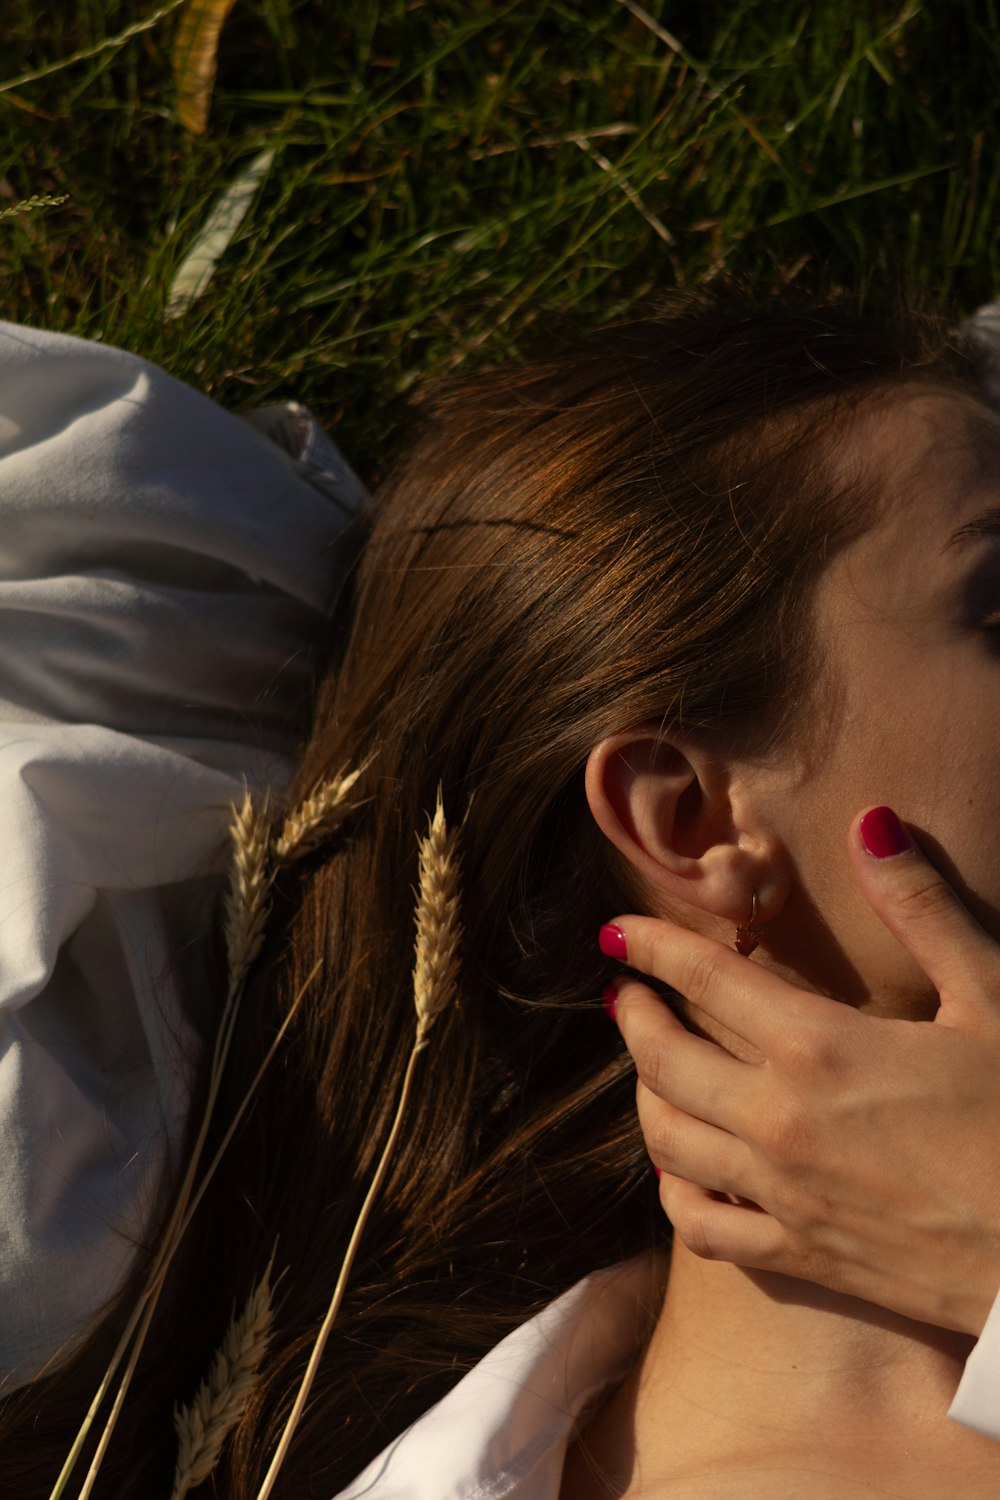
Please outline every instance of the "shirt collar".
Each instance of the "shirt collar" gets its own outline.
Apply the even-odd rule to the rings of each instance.
[[[493,1348],[453,1389],[388,1446],[335,1500],[558,1500],[565,1454],[577,1418],[588,1405],[623,1380],[639,1354],[650,1308],[657,1309],[664,1285],[664,1260],[657,1252],[650,1252],[587,1276]]]

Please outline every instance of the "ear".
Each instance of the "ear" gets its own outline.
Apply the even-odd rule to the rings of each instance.
[[[755,891],[761,921],[775,916],[787,897],[789,888],[787,866],[778,844],[759,823],[747,778],[693,740],[663,737],[658,725],[648,724],[608,737],[591,751],[586,770],[586,792],[591,811],[602,832],[670,910],[679,902],[737,924],[749,921]]]

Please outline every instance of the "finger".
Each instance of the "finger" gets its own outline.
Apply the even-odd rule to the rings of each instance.
[[[660,1201],[677,1237],[695,1254],[704,1259],[731,1262],[738,1265],[763,1270],[778,1269],[787,1243],[787,1235],[778,1222],[754,1205],[733,1205],[716,1198],[699,1186],[665,1172],[660,1177]]]
[[[629,915],[620,917],[601,928],[600,943],[602,951],[665,983],[768,1057],[771,1045],[780,1043],[797,1024],[813,1024],[825,1018],[836,1024],[844,1009],[839,1003],[802,991],[715,940],[690,931],[664,919]]]
[[[675,1108],[651,1092],[640,1082],[637,1091],[638,1116],[648,1155],[658,1169],[696,1184],[705,1189],[750,1199],[756,1195],[752,1155],[748,1147],[735,1136]]]
[[[739,1135],[743,1113],[757,1101],[756,1066],[736,1059],[717,1044],[689,1032],[656,992],[636,980],[624,979],[617,986],[615,1017],[644,1087],[679,1110],[710,1124]]]
[[[952,1023],[984,1020],[995,1019],[1000,988],[1000,948],[975,920],[942,875],[933,866],[891,808],[875,807],[862,812],[852,823],[849,835],[850,856],[857,878],[877,915],[918,963],[941,997],[943,1013],[937,1019]]]

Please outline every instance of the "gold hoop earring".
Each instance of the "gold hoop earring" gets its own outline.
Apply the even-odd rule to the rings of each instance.
[[[758,945],[760,934],[759,930],[756,926],[758,907],[758,899],[755,889],[752,894],[752,908],[750,920],[748,924],[737,925],[735,943],[736,952],[744,956],[749,956]]]

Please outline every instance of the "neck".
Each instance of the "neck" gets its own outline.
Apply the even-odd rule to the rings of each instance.
[[[877,1415],[881,1424],[943,1414],[951,1402],[974,1339],[916,1323],[879,1308],[808,1283],[699,1259],[680,1244],[674,1248],[666,1298],[646,1359],[649,1390],[642,1389],[640,1405],[675,1386],[684,1392],[677,1402],[697,1401],[710,1391],[713,1407],[721,1402],[730,1414],[753,1419],[779,1439],[801,1432],[803,1420],[823,1410],[826,1429],[836,1428],[841,1439]]]
[[[800,1281],[699,1259],[676,1243],[661,1315],[644,1357],[581,1440],[589,1473],[597,1467],[608,1479],[607,1495],[646,1493],[708,1470],[707,1456],[721,1470],[774,1460],[793,1463],[796,1454],[829,1452],[839,1465],[855,1463],[861,1472],[898,1471],[911,1454],[918,1467],[962,1442],[995,1450],[990,1441],[945,1419],[974,1339],[913,1322],[871,1305]]]

